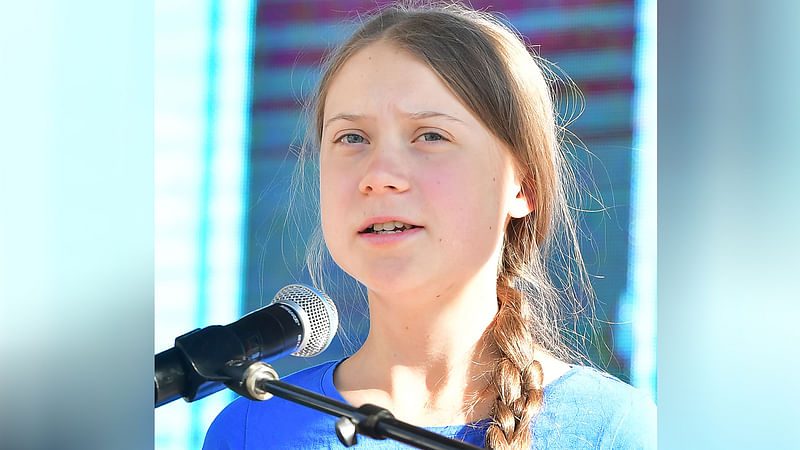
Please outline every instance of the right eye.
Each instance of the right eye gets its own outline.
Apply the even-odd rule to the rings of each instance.
[[[357,134],[349,133],[336,138],[336,142],[346,144],[358,144],[367,143],[366,139],[362,136]]]

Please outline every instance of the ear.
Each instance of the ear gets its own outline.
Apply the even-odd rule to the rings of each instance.
[[[509,215],[513,218],[521,218],[526,216],[534,210],[534,204],[533,199],[526,195],[522,186],[516,185],[517,191],[515,198],[512,199],[509,208]]]

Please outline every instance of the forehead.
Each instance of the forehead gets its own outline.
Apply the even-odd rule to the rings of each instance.
[[[323,114],[325,118],[345,112],[360,113],[378,113],[393,110],[397,110],[411,113],[430,110],[440,111],[471,122],[477,122],[473,115],[437,74],[422,60],[408,51],[387,42],[379,41],[362,48],[345,61],[338,73],[333,77],[326,95]]]

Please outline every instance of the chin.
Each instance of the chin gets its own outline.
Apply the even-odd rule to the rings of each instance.
[[[384,296],[388,296],[405,293],[409,291],[417,290],[421,286],[428,284],[419,277],[407,273],[405,274],[390,270],[377,272],[371,271],[368,273],[362,273],[357,278],[370,292]]]

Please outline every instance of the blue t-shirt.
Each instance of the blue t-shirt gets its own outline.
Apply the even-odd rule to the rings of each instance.
[[[615,378],[592,368],[576,366],[545,387],[543,404],[532,423],[532,449],[656,449],[656,407],[649,397]],[[337,418],[274,396],[271,400],[259,402],[240,397],[226,407],[217,417],[208,430],[203,450],[308,449],[345,449],[336,436],[334,427]],[[338,362],[332,361],[304,370],[285,378],[285,382],[313,391],[342,402],[346,402],[333,384],[333,374]],[[426,427],[428,430],[482,447],[489,419],[470,424],[439,427]],[[405,449],[409,446],[390,440],[376,440],[359,435],[355,449]]]

